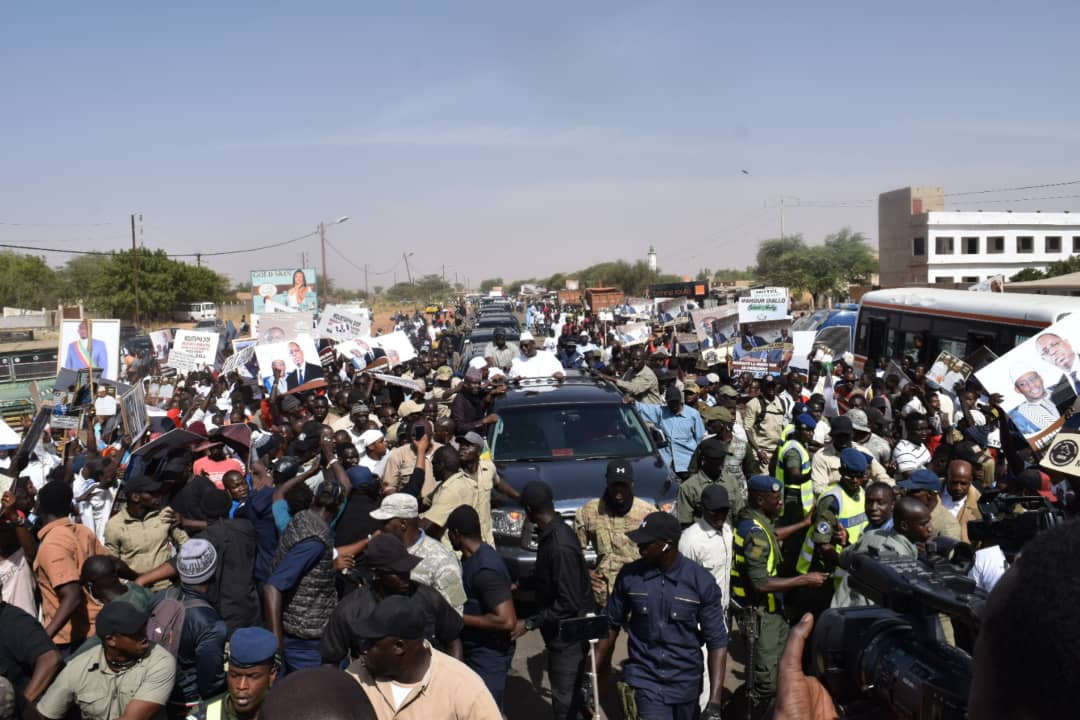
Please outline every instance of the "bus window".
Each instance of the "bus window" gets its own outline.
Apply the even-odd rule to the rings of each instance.
[[[966,342],[950,338],[938,337],[937,342],[937,348],[938,352],[947,352],[958,358],[964,358],[966,350]]]

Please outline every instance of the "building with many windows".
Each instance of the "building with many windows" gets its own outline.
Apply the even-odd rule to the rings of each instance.
[[[1080,214],[1074,215],[1068,212],[944,211],[944,190],[940,187],[909,187],[879,195],[879,232],[880,282],[882,288],[932,284],[947,285],[970,285],[1000,274],[1008,278],[1027,266],[1044,270],[1049,263],[1080,252]]]

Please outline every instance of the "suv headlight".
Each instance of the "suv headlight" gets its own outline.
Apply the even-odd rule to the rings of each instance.
[[[525,520],[525,514],[523,510],[509,510],[492,508],[492,524],[493,534],[520,538]]]

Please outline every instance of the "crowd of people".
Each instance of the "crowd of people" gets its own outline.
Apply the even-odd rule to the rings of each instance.
[[[593,716],[593,681],[603,707],[633,718],[720,718],[735,701],[761,717],[777,698],[782,656],[793,624],[799,643],[805,641],[808,614],[870,603],[847,583],[845,555],[868,553],[918,558],[937,537],[968,542],[968,522],[979,519],[979,492],[994,487],[1068,506],[1073,494],[1031,463],[1030,451],[1010,433],[996,396],[980,404],[978,386],[941,393],[927,385],[925,367],[905,363],[902,376],[869,366],[860,376],[843,361],[761,378],[679,360],[669,333],[627,348],[610,342],[598,323],[565,323],[547,333],[535,326],[551,314],[530,307],[532,322],[510,352],[503,335],[465,366],[458,366],[465,308],[451,318],[397,317],[416,341],[417,359],[382,371],[421,385],[391,382],[328,355],[320,383],[296,389],[245,382],[237,373],[197,372],[178,379],[141,437],[126,435],[127,425],[86,410],[81,428],[50,432],[2,460],[7,476],[0,511],[0,717],[168,718],[341,717],[494,719],[515,714],[506,686],[517,640],[535,629],[543,641],[553,717]],[[562,379],[581,370],[609,380],[668,441],[657,455],[680,484],[670,513],[634,495],[633,464],[614,458],[569,525],[556,510],[552,488],[540,480],[512,488],[491,460],[485,433],[499,419],[494,404],[512,383],[528,378]],[[520,586],[495,548],[492,502],[518,504],[538,547],[530,584]],[[751,663],[734,701],[726,688],[729,636],[755,637]],[[978,549],[972,573],[979,587],[992,591],[1015,558],[990,545]],[[613,679],[614,645],[625,632],[628,655]],[[778,712],[797,718],[799,705],[781,689]],[[588,637],[596,637],[597,678],[589,680]]]

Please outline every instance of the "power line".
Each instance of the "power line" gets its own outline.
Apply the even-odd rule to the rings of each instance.
[[[379,272],[369,270],[365,271],[363,267],[358,265],[350,259],[328,239],[326,242],[329,247],[353,267],[363,272],[366,272],[370,275],[380,276],[389,274],[395,271],[401,263],[400,260],[389,269]]]
[[[995,189],[948,193],[943,194],[946,197],[950,197],[1008,192],[1055,187],[1060,187],[1080,184],[1080,180],[1068,181],[1016,187]],[[1033,198],[1037,200],[1043,198]]]
[[[317,229],[304,235],[280,242],[253,248],[226,251],[210,252],[180,253],[176,254],[166,253],[167,257],[175,258],[192,257],[211,257],[250,253],[281,247],[318,235]],[[27,250],[39,252],[50,252],[80,255],[109,255],[118,251],[92,251],[32,246],[6,243],[0,243],[0,248]]]

